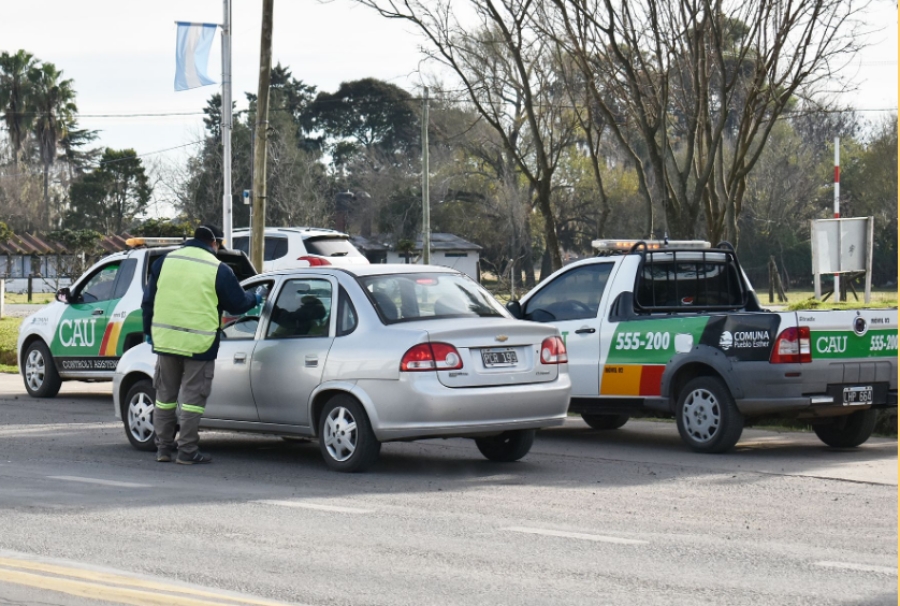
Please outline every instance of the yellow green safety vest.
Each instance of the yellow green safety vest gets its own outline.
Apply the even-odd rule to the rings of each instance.
[[[213,254],[201,248],[190,246],[173,251],[165,257],[157,282],[157,290],[153,306],[152,339],[155,351],[161,353],[168,353],[187,357],[206,352],[214,343],[220,322],[215,284],[220,263]]]

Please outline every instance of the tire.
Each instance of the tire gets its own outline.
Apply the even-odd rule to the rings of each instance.
[[[855,412],[849,415],[834,418],[832,422],[825,424],[814,424],[813,428],[816,434],[822,442],[829,446],[837,448],[851,448],[856,447],[866,442],[873,432],[877,421],[877,410],[869,409]]]
[[[597,414],[581,413],[582,419],[592,428],[596,430],[615,430],[626,424],[629,419],[629,415],[603,414]]]
[[[517,430],[502,433],[496,436],[474,439],[480,452],[489,460],[499,462],[512,462],[520,460],[529,452],[534,442],[535,430]]]
[[[150,379],[143,379],[134,384],[129,390],[122,404],[121,414],[126,436],[133,447],[142,451],[156,451],[156,438],[153,426],[153,411],[155,400],[155,390]]]
[[[742,434],[744,422],[731,394],[722,380],[714,377],[698,377],[691,380],[684,386],[679,395],[676,410],[677,426],[682,439],[693,450],[704,453],[723,453],[733,448]]]
[[[381,443],[376,439],[369,420],[362,405],[352,396],[341,394],[333,397],[326,403],[319,420],[319,430],[318,434],[320,450],[327,466],[334,471],[350,473],[364,471],[374,464],[380,453]]]
[[[61,387],[61,380],[53,359],[45,343],[39,339],[29,345],[22,360],[24,370],[23,374],[26,390],[32,397],[45,398],[51,398],[57,395]]]

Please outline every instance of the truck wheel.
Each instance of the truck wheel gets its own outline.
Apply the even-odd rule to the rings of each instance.
[[[821,441],[829,446],[837,448],[851,448],[856,447],[867,441],[873,432],[877,421],[877,410],[869,409],[855,412],[849,415],[834,418],[830,423],[813,425],[813,429]]]
[[[133,447],[142,451],[156,451],[155,434],[153,424],[153,413],[155,401],[155,390],[150,379],[142,379],[130,388],[122,404],[122,418],[127,438]]]
[[[596,430],[614,430],[623,426],[630,419],[629,415],[597,414],[581,413],[582,419],[592,428]]]
[[[380,453],[381,445],[372,430],[370,422],[362,405],[352,396],[342,394],[332,397],[325,405],[319,421],[319,440],[320,450],[326,463],[332,470],[350,473],[364,471],[374,464]]]
[[[720,453],[730,450],[740,438],[743,428],[743,418],[736,406],[727,386],[719,379],[714,377],[697,377],[688,382],[680,392],[676,410],[676,419],[679,432],[684,442],[697,452],[710,453]]]
[[[24,381],[27,392],[33,397],[44,398],[51,398],[57,395],[61,387],[61,380],[53,359],[47,347],[43,341],[38,340],[31,343],[26,350],[24,357]]]
[[[520,460],[529,452],[534,442],[535,430],[516,430],[502,433],[496,436],[475,439],[476,445],[481,453],[489,460],[500,462],[512,462]]]

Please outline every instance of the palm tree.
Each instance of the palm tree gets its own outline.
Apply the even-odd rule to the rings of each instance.
[[[12,149],[14,166],[18,166],[19,157],[33,120],[29,104],[31,91],[29,77],[29,73],[36,68],[38,62],[32,54],[20,49],[15,55],[4,51],[0,56],[0,111],[3,111],[3,119],[8,130]]]
[[[54,64],[45,62],[30,71],[29,76],[32,85],[33,105],[35,115],[33,131],[38,140],[43,170],[43,179],[44,219],[45,227],[49,228],[50,222],[49,185],[49,171],[56,159],[60,141],[66,137],[69,125],[75,124],[77,109],[74,101],[75,95],[71,79],[62,80],[62,71],[57,69]]]

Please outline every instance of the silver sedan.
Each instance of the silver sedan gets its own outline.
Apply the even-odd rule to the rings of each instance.
[[[316,437],[327,465],[337,471],[360,471],[374,464],[383,442],[436,437],[472,437],[483,456],[495,461],[515,461],[526,455],[533,442],[535,430],[564,423],[570,391],[565,345],[555,327],[513,319],[483,288],[463,274],[447,268],[416,265],[373,265],[340,268],[322,267],[267,273],[244,281],[247,291],[266,286],[269,294],[262,306],[236,318],[225,318],[212,388],[201,428]],[[117,366],[113,390],[116,416],[122,419],[129,442],[138,449],[155,450],[152,421],[154,356],[148,344],[127,350]]]

